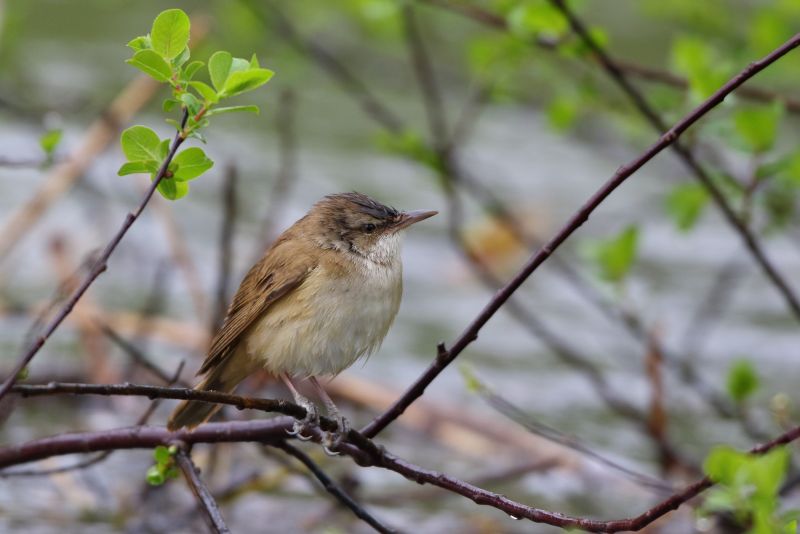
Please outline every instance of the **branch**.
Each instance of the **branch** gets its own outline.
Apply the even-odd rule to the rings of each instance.
[[[506,19],[479,6],[459,0],[416,0],[419,2],[430,5],[473,20],[485,26],[504,31],[509,29]],[[690,87],[687,79],[669,71],[638,64],[631,62],[617,60],[616,65],[628,75],[647,81],[658,83],[686,91]],[[794,113],[800,113],[800,100],[758,87],[744,87],[739,92],[739,96],[754,101],[768,103],[777,101],[783,103],[787,111]],[[557,49],[558,42],[545,37],[537,37],[531,44],[548,51],[553,51]]]
[[[260,259],[264,252],[272,243],[276,237],[275,227],[279,219],[280,212],[285,209],[287,198],[291,192],[292,186],[297,182],[297,137],[296,133],[297,111],[297,96],[291,89],[285,89],[281,92],[276,123],[279,142],[279,162],[275,180],[268,197],[266,215],[261,224],[257,240],[257,249],[254,254],[253,263]]]
[[[23,397],[32,397],[64,394],[114,396],[143,396],[152,399],[158,398],[169,399],[202,401],[233,406],[240,410],[245,409],[252,409],[272,413],[279,413],[300,419],[306,416],[306,410],[302,406],[280,399],[263,399],[236,395],[213,391],[204,391],[187,388],[180,388],[130,384],[101,384],[61,383],[53,382],[46,385],[19,385],[13,386],[12,391],[19,394]],[[323,430],[334,430],[338,427],[336,421],[325,417],[321,417],[320,426]]]
[[[182,136],[182,130],[188,118],[188,111],[184,110],[181,122],[181,129],[176,132],[167,155],[151,184],[135,211],[128,213],[121,227],[104,249],[84,280],[62,307],[60,311],[46,327],[44,333],[36,339],[18,361],[11,373],[5,380],[0,388],[0,400],[7,394],[16,381],[19,374],[45,344],[48,339],[70,313],[81,298],[98,277],[106,270],[108,260],[128,231],[141,214],[152,197],[157,187],[165,176],[168,168],[178,149],[185,140]]]
[[[448,475],[418,466],[391,454],[351,429],[347,436],[348,442],[341,445],[339,450],[353,458],[359,465],[379,467],[396,472],[408,479],[421,484],[431,484],[468,498],[477,504],[491,506],[514,517],[566,528],[578,528],[594,532],[638,531],[714,485],[710,479],[704,478],[690,485],[636,517],[621,520],[605,521],[569,516],[532,507],[512,500],[501,494],[488,491]],[[60,435],[32,441],[21,445],[0,448],[0,468],[59,455],[117,449],[150,448],[160,445],[169,445],[178,440],[190,445],[194,443],[244,442],[250,441],[274,445],[286,439],[286,433],[291,427],[292,419],[280,418],[263,421],[216,423],[203,424],[192,431],[182,430],[173,433],[158,427],[133,427],[93,432]],[[771,441],[750,450],[752,454],[763,454],[778,446],[787,444],[800,438],[800,427],[796,427]]]
[[[683,132],[722,102],[725,98],[746,81],[800,45],[799,33],[761,60],[753,62],[667,131],[639,157],[620,168],[568,221],[550,240],[529,259],[521,270],[503,287],[496,294],[448,350],[443,351],[427,369],[392,407],[362,430],[366,436],[373,437],[403,413],[407,407],[423,394],[426,388],[464,349],[476,339],[480,330],[522,284],[550,255],[586,221],[594,210],[623,182],[654,157],[675,142]]]
[[[230,533],[217,504],[201,477],[198,469],[191,458],[185,447],[179,446],[175,458],[200,506],[204,513],[204,518],[208,524],[210,530],[217,534],[221,534]]]
[[[397,531],[382,524],[379,520],[374,517],[352,498],[321,469],[309,456],[299,449],[284,441],[278,443],[273,446],[282,450],[292,456],[305,465],[308,470],[313,474],[322,485],[324,489],[342,504],[348,508],[359,518],[371,526],[377,531],[383,533],[392,533]]]
[[[97,455],[67,466],[35,470],[31,470],[7,472],[0,472],[0,477],[42,476],[67,472],[84,469],[98,464],[106,460],[115,451],[109,450]],[[155,399],[136,421],[135,426],[141,426],[146,424],[159,405],[162,399]],[[167,386],[171,386],[177,382],[185,364],[185,360],[181,360],[171,378],[168,377],[164,379]]]
[[[695,158],[690,149],[683,145],[676,139],[671,145],[673,149],[694,174],[696,178],[709,193],[728,222],[740,236],[750,253],[767,277],[777,289],[796,318],[800,321],[800,301],[784,277],[770,261],[753,233],[730,205],[721,189],[714,183],[710,175]],[[549,0],[563,15],[588,48],[593,52],[601,66],[625,93],[656,131],[664,131],[667,126],[655,109],[651,107],[640,91],[631,84],[621,69],[591,35],[589,31],[570,9],[564,0]],[[784,54],[799,44],[800,33],[777,50],[785,49]]]
[[[439,172],[440,182],[448,204],[448,224],[450,236],[461,251],[470,267],[475,271],[480,281],[494,292],[503,285],[478,256],[471,251],[463,236],[463,207],[455,186],[462,181],[464,174],[456,160],[457,146],[447,139],[447,127],[433,67],[415,17],[413,7],[407,4],[402,11],[407,48],[422,95],[434,151],[442,163]],[[581,355],[551,331],[515,299],[511,299],[504,305],[507,311],[560,358],[583,373],[597,393],[612,410],[646,428],[646,419],[640,411],[613,393],[600,369],[587,358]],[[660,450],[669,451],[670,457],[678,456],[663,436],[654,437]],[[565,274],[571,271],[565,266]]]
[[[230,298],[230,282],[232,267],[233,245],[238,207],[237,195],[238,173],[236,165],[232,163],[226,168],[222,191],[223,205],[223,217],[218,244],[218,271],[215,295],[215,300],[211,314],[211,334],[215,333],[222,325],[226,315]]]

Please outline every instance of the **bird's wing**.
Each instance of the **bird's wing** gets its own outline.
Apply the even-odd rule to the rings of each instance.
[[[269,250],[264,258],[251,268],[243,280],[229,308],[223,326],[212,340],[209,352],[197,375],[206,373],[221,363],[236,347],[241,337],[254,322],[263,315],[268,308],[292,290],[300,285],[317,266],[311,254],[296,247],[285,246],[286,241],[280,241]]]

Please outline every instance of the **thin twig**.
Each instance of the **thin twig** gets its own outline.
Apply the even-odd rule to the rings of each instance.
[[[185,447],[179,446],[175,456],[176,462],[185,476],[187,482],[196,498],[211,532],[218,534],[224,534],[230,532],[223,518],[216,502],[200,475],[199,469],[195,465]]]
[[[254,262],[263,255],[265,250],[269,247],[276,237],[276,225],[285,206],[293,185],[297,183],[297,145],[296,132],[297,98],[294,92],[288,88],[281,92],[276,124],[279,141],[279,164],[277,174],[268,199],[265,218],[262,222],[257,241],[257,249],[254,255]]]
[[[30,346],[18,361],[13,370],[0,387],[0,400],[7,394],[16,381],[19,374],[45,344],[48,339],[70,313],[81,298],[98,277],[106,270],[108,260],[128,231],[144,210],[159,184],[165,176],[167,169],[178,149],[185,140],[181,134],[188,118],[188,112],[184,111],[181,122],[181,129],[176,132],[172,142],[167,156],[155,176],[150,187],[135,210],[127,215],[121,227],[104,249],[87,276],[63,306],[60,311],[48,325],[45,330]]]
[[[0,471],[0,477],[19,477],[46,476],[84,469],[98,464],[104,461],[114,453],[114,450],[107,450],[93,457],[68,466],[36,470]],[[135,426],[139,426],[146,425],[152,415],[158,407],[162,399],[155,399],[136,421]],[[171,386],[176,383],[185,365],[185,361],[181,360],[171,378],[167,377],[165,381],[167,387]]]
[[[738,216],[720,188],[715,184],[707,170],[699,163],[690,149],[676,139],[670,145],[708,192],[728,222],[739,235],[753,258],[781,295],[797,320],[800,320],[800,300],[784,277],[767,257],[760,243],[744,221]],[[550,3],[560,10],[572,28],[580,37],[586,46],[591,50],[602,67],[623,91],[656,131],[661,132],[667,130],[667,125],[656,111],[647,101],[644,96],[627,78],[622,70],[595,39],[590,32],[563,0],[550,0]],[[787,43],[795,41],[796,36]],[[786,49],[794,48],[796,44]]]
[[[211,332],[215,332],[221,327],[228,308],[233,254],[233,244],[238,208],[237,195],[238,173],[236,165],[231,162],[226,169],[222,192],[223,204],[223,219],[218,244],[218,272],[214,304],[212,313]]]
[[[392,407],[369,424],[364,430],[365,435],[373,437],[404,412],[407,407],[423,394],[429,384],[470,344],[476,339],[480,330],[532,273],[568,238],[586,221],[594,210],[621,184],[655,156],[676,141],[682,133],[719,104],[740,85],[800,45],[800,34],[798,34],[763,58],[750,64],[707,99],[684,117],[665,133],[639,157],[624,165],[585,203],[551,239],[528,260],[524,266],[490,301],[457,339],[449,350],[440,351],[433,363],[395,403]]]
[[[504,31],[509,29],[506,19],[480,6],[461,0],[417,0],[418,2],[434,6],[470,19],[483,25]],[[642,80],[658,83],[686,91],[690,85],[687,79],[669,71],[627,61],[616,60],[617,65],[627,74]],[[800,100],[762,88],[748,86],[741,89],[737,94],[744,98],[759,102],[782,102],[788,112],[800,113]],[[540,36],[530,43],[547,51],[556,51],[558,42],[548,37]],[[586,56],[590,59],[597,59],[592,56]]]
[[[298,460],[314,475],[326,491],[330,494],[343,505],[349,509],[359,518],[374,528],[377,532],[386,533],[398,532],[396,530],[384,525],[351,497],[316,464],[313,459],[302,451],[285,441],[274,444],[273,446],[284,451]]]

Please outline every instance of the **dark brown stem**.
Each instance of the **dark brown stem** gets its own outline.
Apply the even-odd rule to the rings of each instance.
[[[0,400],[4,397],[15,383],[20,372],[25,368],[44,345],[49,338],[62,323],[71,312],[77,303],[95,281],[106,269],[108,260],[128,231],[144,210],[159,184],[165,176],[167,169],[178,149],[185,140],[182,134],[182,130],[186,123],[188,116],[188,111],[184,110],[181,122],[181,130],[177,131],[171,144],[169,152],[144,196],[135,210],[127,215],[121,227],[105,248],[84,280],[62,307],[59,312],[46,327],[43,334],[37,337],[17,362],[12,371],[0,387]]]
[[[707,478],[701,479],[635,517],[621,520],[605,521],[569,516],[532,507],[512,500],[501,494],[488,491],[443,473],[420,467],[391,454],[357,432],[351,430],[340,450],[361,465],[379,467],[396,472],[417,483],[434,485],[465,497],[478,504],[493,507],[514,517],[566,528],[578,528],[594,532],[638,531],[677,508],[714,484]],[[169,432],[165,428],[147,427],[134,427],[93,432],[59,435],[9,447],[0,448],[0,468],[59,455],[121,449],[148,448],[180,442],[190,445],[196,443],[241,442],[251,441],[273,445],[286,440],[286,433],[291,427],[291,419],[280,418],[263,421],[215,423],[204,424],[192,431]],[[796,427],[772,440],[749,450],[753,454],[763,454],[776,447],[790,443],[800,437],[800,427]]]
[[[217,503],[206,485],[200,475],[199,469],[195,465],[185,447],[181,445],[178,446],[178,450],[174,457],[177,463],[184,475],[203,513],[204,518],[209,526],[210,531],[216,534],[225,534],[230,532],[222,516]]]
[[[273,446],[284,451],[298,460],[307,468],[320,483],[327,492],[343,505],[349,509],[360,519],[372,527],[378,532],[385,533],[392,533],[396,531],[382,523],[372,515],[351,497],[322,470],[312,459],[312,458],[299,449],[284,441],[285,442],[279,442]]]
[[[760,60],[753,62],[667,131],[639,157],[624,165],[584,204],[552,238],[529,259],[521,270],[503,287],[496,294],[451,346],[445,358],[437,358],[428,368],[394,404],[362,431],[367,437],[373,437],[403,413],[407,407],[423,394],[428,385],[471,343],[476,339],[481,329],[523,283],[549,256],[587,220],[591,214],[616,188],[659,153],[676,141],[683,132],[718,105],[739,86],[798,46],[800,42],[800,33]]]

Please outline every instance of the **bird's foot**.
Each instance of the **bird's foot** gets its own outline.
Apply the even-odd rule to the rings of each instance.
[[[305,402],[298,402],[306,411],[306,416],[301,420],[295,420],[292,431],[286,431],[289,435],[293,436],[302,441],[307,441],[313,438],[313,430],[319,427],[319,413],[315,405],[306,399]]]
[[[337,412],[330,415],[337,421],[337,429],[334,431],[326,433],[323,439],[323,450],[330,456],[336,456],[340,454],[337,450],[339,446],[346,437],[351,428],[349,421]]]

